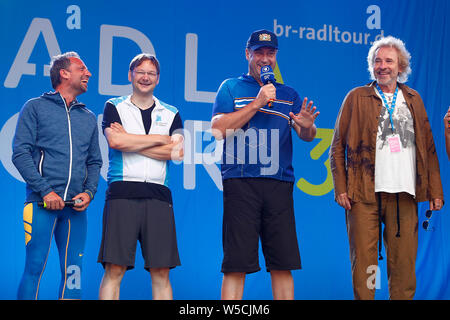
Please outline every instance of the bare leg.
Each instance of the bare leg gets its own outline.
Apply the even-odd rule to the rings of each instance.
[[[245,280],[245,273],[233,272],[228,273],[224,273],[222,285],[221,296],[221,300],[242,300]]]
[[[128,267],[107,263],[105,266],[105,272],[100,286],[99,295],[99,300],[119,300],[120,294],[120,285],[123,277]]]
[[[152,285],[152,294],[153,300],[173,300],[173,294],[171,285],[169,275],[170,268],[151,268],[150,270]]]
[[[270,271],[271,275],[272,287],[273,296],[274,300],[294,300],[294,283],[293,278],[290,271],[283,270],[281,271],[274,270]]]

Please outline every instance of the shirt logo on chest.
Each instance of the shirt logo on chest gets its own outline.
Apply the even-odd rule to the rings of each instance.
[[[158,126],[165,126],[169,123],[163,121],[161,115],[157,114],[159,115],[156,115],[155,125],[156,124]]]

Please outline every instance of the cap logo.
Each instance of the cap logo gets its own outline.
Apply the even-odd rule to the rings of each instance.
[[[259,41],[271,41],[271,36],[270,34],[262,33],[264,34],[260,34],[259,37]]]

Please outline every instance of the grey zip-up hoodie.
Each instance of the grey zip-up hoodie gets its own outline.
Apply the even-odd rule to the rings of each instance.
[[[86,192],[93,198],[96,192],[102,161],[99,145],[97,123],[96,116],[81,103],[76,100],[68,107],[59,92],[50,92],[26,102],[20,113],[13,142],[13,150],[12,161],[26,182],[26,202],[41,201],[43,197],[52,191],[56,192],[64,200],[70,200],[76,195],[82,192]]]

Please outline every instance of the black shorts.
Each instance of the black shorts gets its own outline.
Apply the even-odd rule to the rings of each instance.
[[[166,202],[155,199],[112,199],[105,202],[103,217],[103,227],[102,240],[98,260],[104,266],[108,263],[125,266],[129,269],[134,268],[137,241],[140,241],[141,248],[145,263],[144,267],[148,270],[151,268],[172,268],[180,265],[180,261],[178,252],[174,217],[172,205]]]
[[[258,253],[260,238],[267,271],[274,270],[288,270],[301,269],[301,262],[297,239],[293,206],[293,183],[265,178],[232,178],[223,181],[223,197],[224,203],[223,226],[223,244],[224,256],[222,266],[222,273],[239,272],[252,273],[260,270]]]

